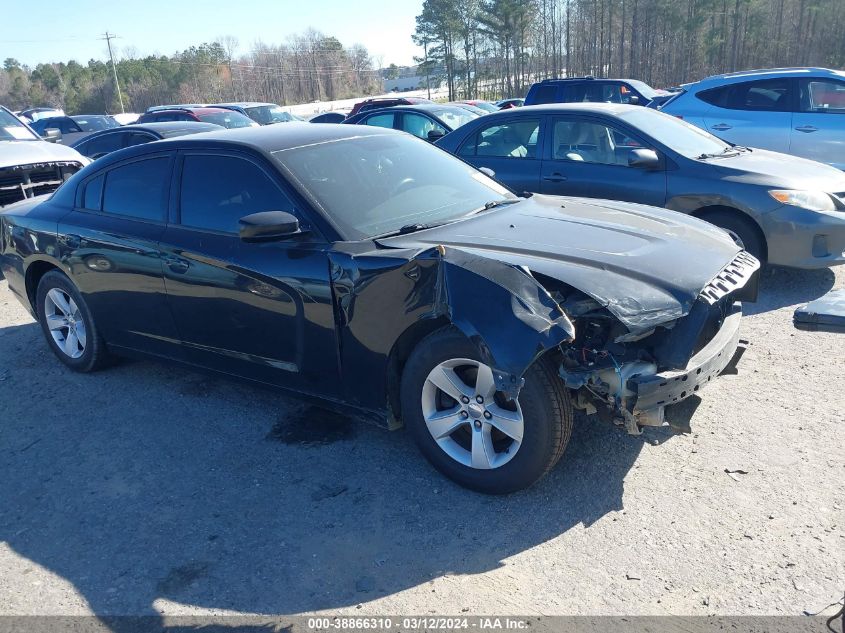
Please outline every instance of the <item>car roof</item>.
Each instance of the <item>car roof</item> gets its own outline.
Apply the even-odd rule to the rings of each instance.
[[[845,79],[845,71],[816,67],[790,67],[786,68],[763,69],[739,71],[706,77],[698,82],[682,84],[683,88],[694,85],[736,83],[752,79],[756,79],[813,75],[819,75]]]
[[[574,82],[579,81],[602,82],[628,82],[637,81],[637,80],[626,78],[597,78],[593,76],[584,76],[582,77],[558,78],[545,79],[538,83],[544,84],[560,82]]]
[[[202,107],[175,107],[167,109],[156,110],[152,112],[147,112],[147,114],[158,114],[174,112],[182,112],[186,111],[198,114],[230,113],[234,111],[232,110],[220,107],[200,106]]]
[[[154,122],[126,125],[97,132],[97,134],[101,134],[119,132],[129,130],[142,131],[146,131],[164,135],[183,130],[197,131],[199,132],[226,129],[222,126],[212,123],[193,121],[169,121],[165,122]]]
[[[519,108],[503,110],[489,114],[484,117],[509,116],[524,116],[528,113],[546,114],[575,113],[583,114],[596,113],[619,116],[627,112],[644,110],[642,106],[616,103],[594,102],[572,102],[568,103],[554,103],[525,106]]]
[[[270,106],[276,106],[276,104],[269,102],[228,102],[222,103],[215,104],[211,107],[220,106],[231,106],[243,108],[253,107]]]
[[[293,122],[282,125],[275,125],[225,129],[176,137],[156,142],[154,148],[149,149],[150,144],[138,145],[112,153],[96,162],[105,165],[137,155],[168,149],[199,147],[211,148],[232,147],[248,148],[264,154],[310,145],[362,137],[389,134],[406,134],[402,132],[379,127],[355,126],[340,124],[327,124],[315,125],[305,122]]]

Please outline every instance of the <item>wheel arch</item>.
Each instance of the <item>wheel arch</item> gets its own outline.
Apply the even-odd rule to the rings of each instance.
[[[394,343],[388,356],[386,379],[386,390],[388,398],[388,406],[393,419],[401,421],[401,405],[400,390],[403,371],[408,360],[413,351],[422,340],[430,334],[440,329],[452,325],[449,319],[444,316],[438,316],[417,321],[403,331]]]
[[[768,245],[766,237],[758,222],[748,213],[737,207],[723,204],[715,204],[696,209],[689,214],[695,217],[707,221],[708,217],[721,213],[727,213],[735,215],[741,222],[745,224],[754,231],[759,239],[764,251],[765,260],[768,258]]]
[[[37,317],[39,314],[36,298],[37,289],[42,278],[49,272],[55,270],[64,273],[60,266],[50,260],[39,259],[30,263],[27,267],[25,273],[25,288],[27,297],[33,312]]]

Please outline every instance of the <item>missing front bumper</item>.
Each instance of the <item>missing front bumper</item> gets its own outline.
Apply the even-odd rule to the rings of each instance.
[[[655,374],[634,376],[627,381],[628,388],[636,394],[636,400],[630,415],[641,426],[650,426],[663,424],[663,409],[667,406],[678,403],[696,393],[711,382],[733,363],[739,346],[739,330],[742,313],[740,303],[736,302],[732,304],[718,332],[704,348],[694,355],[683,369],[663,372]]]

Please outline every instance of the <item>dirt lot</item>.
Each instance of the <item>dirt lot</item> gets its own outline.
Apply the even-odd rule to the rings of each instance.
[[[33,322],[0,281],[0,614],[155,614],[347,612],[357,614],[794,614],[818,609],[842,596],[845,580],[845,334],[801,332],[791,326],[792,307],[845,284],[845,270],[804,273],[777,270],[765,277],[760,303],[749,307],[742,334],[752,342],[735,375],[725,376],[706,390],[685,435],[654,428],[639,439],[599,423],[580,418],[564,458],[547,479],[528,491],[505,498],[484,497],[451,485],[423,461],[404,432],[390,433],[362,423],[323,416],[275,393],[153,363],[130,361],[96,375],[73,375],[52,356]]]

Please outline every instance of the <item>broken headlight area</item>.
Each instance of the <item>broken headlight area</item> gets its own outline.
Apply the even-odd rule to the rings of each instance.
[[[553,280],[542,278],[542,282],[575,325],[575,339],[559,348],[559,374],[572,393],[575,407],[622,425],[632,434],[640,434],[642,426],[658,426],[663,424],[665,407],[689,397],[720,373],[730,363],[738,344],[738,325],[741,308],[730,293],[713,302],[699,298],[685,316],[642,332],[630,332],[601,304],[585,294]]]

